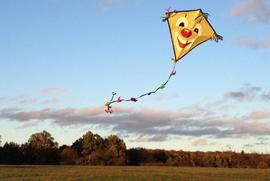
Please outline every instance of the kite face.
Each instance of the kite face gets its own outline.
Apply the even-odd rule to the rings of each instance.
[[[174,62],[175,63],[189,52],[194,48],[200,44],[206,41],[214,38],[216,40],[215,36],[217,35],[207,19],[207,14],[204,14],[199,8],[198,10],[182,11],[167,12],[166,14],[170,31],[173,46],[175,55]]]

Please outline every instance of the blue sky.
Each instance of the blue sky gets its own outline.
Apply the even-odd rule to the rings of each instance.
[[[31,0],[23,1],[15,0],[9,1],[0,1],[0,51],[0,134],[3,142],[12,141],[24,144],[31,134],[45,129],[51,133],[60,144],[71,144],[88,130],[101,135],[117,134],[124,139],[128,147],[138,147],[191,150],[223,150],[230,149],[238,151],[243,149],[247,151],[269,152],[270,112],[270,87],[269,80],[270,54],[270,37],[269,32],[270,0],[249,0],[218,2],[220,1],[170,0],[147,1],[143,0],[83,0],[79,1],[67,0],[47,0],[39,1]],[[179,10],[200,8],[211,15],[209,20],[217,32],[225,38],[221,43],[209,42],[200,45],[177,63],[177,76],[173,78],[165,89],[134,104],[126,103],[114,107],[115,111],[113,115],[104,114],[103,105],[113,91],[124,97],[136,96],[154,89],[164,81],[172,67],[173,52],[167,24],[162,22],[160,18],[168,7]]]

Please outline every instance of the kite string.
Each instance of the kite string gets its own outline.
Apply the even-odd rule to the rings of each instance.
[[[145,96],[150,96],[151,94],[155,94],[158,90],[163,89],[164,89],[166,85],[167,85],[171,78],[172,77],[176,75],[176,64],[174,63],[173,69],[171,71],[169,76],[167,80],[154,90],[147,93],[145,93],[137,97],[132,97],[129,99],[122,99],[120,96],[116,99],[114,99],[114,98],[116,94],[115,92],[112,92],[112,96],[110,100],[111,101],[109,101],[105,103],[105,108],[106,106],[105,112],[110,113],[114,112],[112,111],[112,107],[111,105],[115,103],[128,102],[136,102],[140,99]]]

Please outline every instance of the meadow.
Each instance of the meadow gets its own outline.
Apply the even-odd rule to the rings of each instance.
[[[162,181],[184,180],[191,181],[229,181],[270,181],[270,169],[249,169],[227,168],[218,168],[178,167],[136,166],[138,167],[132,166],[26,166],[8,166],[2,165],[0,168],[0,180],[3,181],[94,181],[111,180],[122,181],[126,180],[135,181],[145,180],[149,181],[153,180]]]

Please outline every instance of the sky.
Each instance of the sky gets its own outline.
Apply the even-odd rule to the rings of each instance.
[[[218,1],[206,0],[202,1],[188,0],[78,0],[0,0],[0,132],[2,143],[13,141],[20,144],[27,142],[31,134],[45,130],[51,133],[59,144],[71,144],[89,130],[105,137],[115,133],[124,140],[128,148],[137,147],[169,149],[191,151],[227,151],[225,150],[270,153],[270,86],[269,81],[270,53],[270,0],[238,0]],[[114,105],[114,114],[104,113],[104,104],[111,96],[112,91],[123,97],[132,97],[153,90],[165,80],[173,65],[171,59],[174,55],[167,23],[162,22],[161,18],[167,8],[178,10],[200,9],[210,14],[209,20],[217,33],[224,37],[224,41],[217,43],[210,41],[200,45],[178,62],[176,66],[177,74],[164,89],[135,103],[126,103]]]

